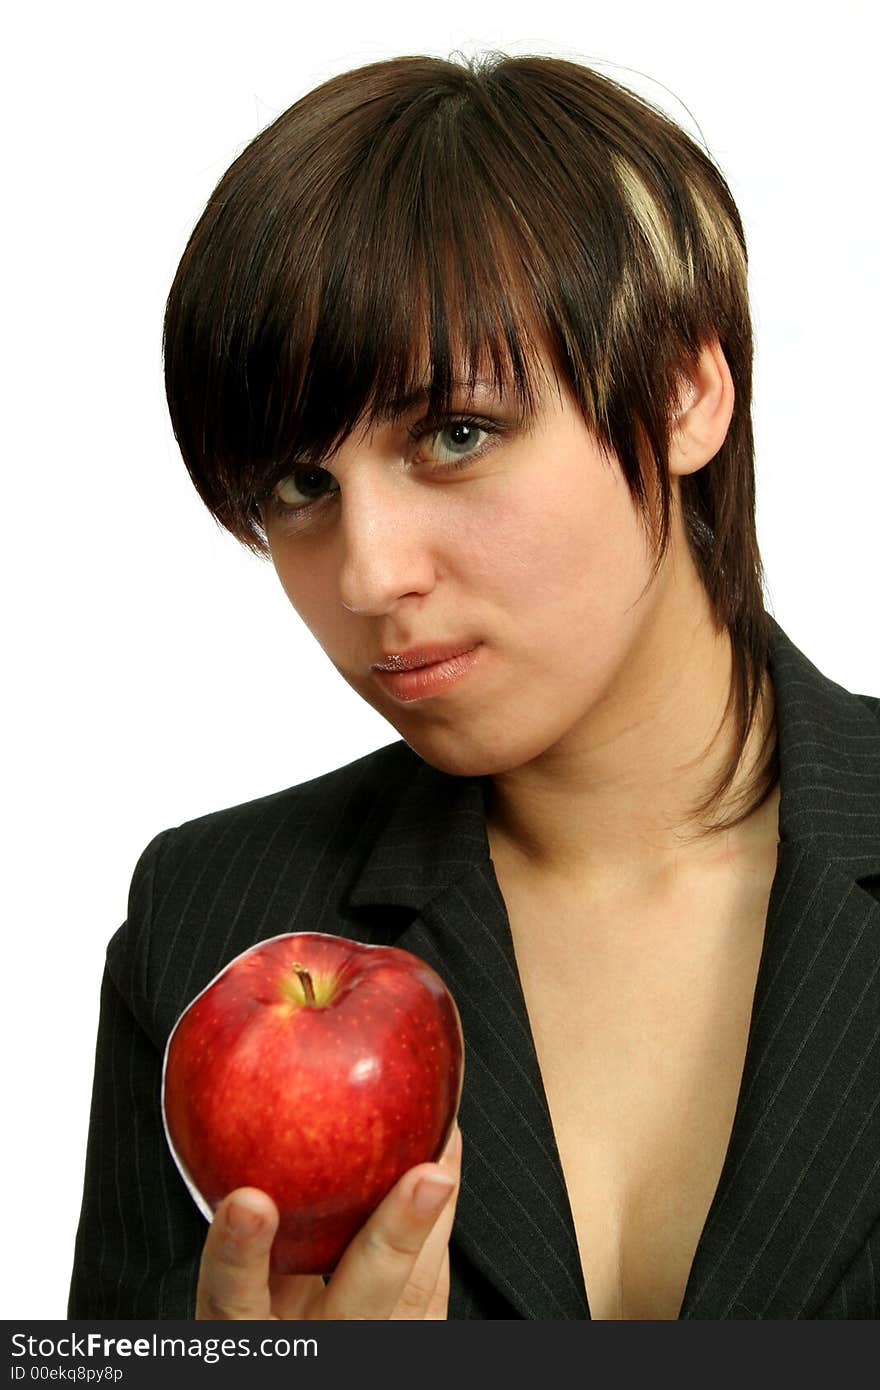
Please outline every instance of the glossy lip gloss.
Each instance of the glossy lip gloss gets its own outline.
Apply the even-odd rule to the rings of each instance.
[[[399,701],[407,703],[441,693],[469,672],[478,660],[483,646],[478,645],[469,651],[440,661],[408,670],[394,671],[374,670],[373,674],[387,692]]]

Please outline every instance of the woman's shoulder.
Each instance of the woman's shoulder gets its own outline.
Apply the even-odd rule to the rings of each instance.
[[[158,1040],[185,1004],[234,956],[258,940],[288,931],[348,931],[344,905],[346,890],[379,827],[415,778],[445,775],[432,770],[402,739],[328,772],[270,794],[191,819],[157,833],[141,853],[131,879],[126,920],[108,944],[108,971],[147,1031]]]
[[[336,838],[343,842],[349,840],[352,826],[381,815],[384,803],[391,804],[402,788],[428,767],[404,740],[397,740],[349,763],[280,790],[195,817],[158,832],[142,851],[134,870],[129,900],[129,916],[143,907],[144,899],[153,895],[156,876],[159,871],[164,881],[199,874],[199,866],[243,857],[278,842],[288,848],[295,843],[303,853],[320,848],[325,854]]]
[[[186,821],[162,833],[168,846],[179,852],[198,849],[231,835],[270,836],[276,833],[279,823],[327,834],[328,827],[344,816],[375,805],[377,799],[390,796],[426,765],[404,740],[397,740],[346,764],[304,781],[251,800],[226,807]]]
[[[865,694],[859,694],[856,698],[866,705],[873,714],[880,725],[880,696],[873,696]]]

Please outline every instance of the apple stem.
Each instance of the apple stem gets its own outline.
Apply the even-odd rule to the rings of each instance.
[[[307,1006],[313,1006],[317,1003],[310,974],[308,970],[298,962],[294,962],[291,967],[297,975],[303,988],[305,996],[305,1001]]]

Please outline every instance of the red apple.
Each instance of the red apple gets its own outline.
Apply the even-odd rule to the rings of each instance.
[[[165,1131],[174,1158],[197,1205],[209,1221],[224,1196],[240,1186],[253,1186],[270,1194],[280,1211],[280,1225],[272,1248],[271,1268],[281,1273],[330,1273],[351,1239],[398,1179],[415,1164],[438,1159],[455,1123],[463,1077],[463,1042],[457,1006],[440,977],[423,960],[399,948],[366,945],[322,933],[283,934],[258,943],[232,960],[182,1013],[168,1040],[163,1069],[162,1100]]]

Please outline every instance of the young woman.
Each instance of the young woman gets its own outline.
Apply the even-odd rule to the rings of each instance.
[[[880,700],[846,692],[811,665],[765,610],[755,523],[746,255],[740,219],[721,173],[673,121],[610,80],[567,60],[494,57],[465,64],[415,57],[377,63],[325,82],[265,129],[225,173],[189,241],[167,303],[165,355],[169,409],[185,463],[210,512],[241,542],[272,560],[286,594],[346,681],[399,731],[400,740],[324,777],[159,833],[134,872],[128,920],[109,944],[84,1197],[70,1304],[71,1317],[702,1318],[877,1317],[880,1201],[877,1061],[880,943]],[[259,939],[300,929],[398,945],[428,960],[447,981],[461,1012],[467,1058],[459,1126],[443,1158],[410,1171],[375,1212],[330,1278],[267,1276],[276,1210],[255,1188],[227,1197],[208,1232],[166,1149],[158,1094],[164,1043],[180,1012],[229,959]],[[283,700],[267,737],[284,736]]]

